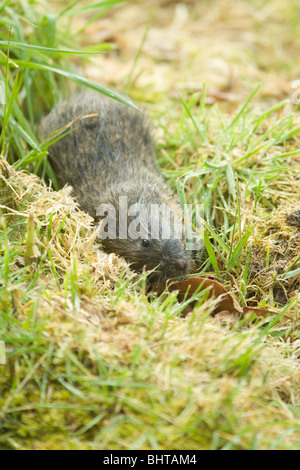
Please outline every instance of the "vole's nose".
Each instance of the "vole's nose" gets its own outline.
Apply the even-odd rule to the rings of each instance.
[[[175,261],[175,266],[178,270],[182,270],[182,271],[186,269],[187,267],[187,261],[183,258],[177,258]]]

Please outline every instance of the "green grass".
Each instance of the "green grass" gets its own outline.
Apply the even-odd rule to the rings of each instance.
[[[202,93],[183,94],[180,100],[164,101],[163,113],[155,116],[155,125],[161,130],[157,145],[158,162],[169,183],[178,193],[183,203],[203,204],[205,257],[198,258],[199,272],[215,276],[244,305],[273,307],[277,315],[236,319],[211,315],[213,306],[204,293],[198,294],[193,311],[184,318],[184,309],[194,298],[178,303],[175,293],[146,295],[146,277],[133,274],[127,264],[116,256],[103,254],[96,244],[90,217],[78,211],[67,189],[53,191],[33,172],[55,181],[46,157],[48,142],[41,143],[37,135],[37,124],[41,115],[59,99],[74,89],[74,82],[109,93],[107,88],[94,84],[73,69],[73,61],[86,61],[89,51],[104,50],[108,44],[101,44],[82,50],[79,40],[84,31],[72,33],[72,20],[93,8],[75,2],[58,14],[41,12],[39,2],[6,1],[1,7],[0,77],[5,83],[6,106],[0,107],[1,138],[0,182],[0,339],[5,343],[6,363],[0,366],[0,449],[300,449],[300,422],[299,405],[300,370],[296,357],[299,343],[299,229],[287,225],[285,215],[299,205],[298,155],[299,131],[297,112],[286,100],[268,106],[258,97],[259,89],[256,82],[247,91],[247,96],[231,113],[218,104],[206,105],[209,84],[202,86]],[[118,2],[99,3],[86,22],[91,24]],[[128,85],[143,53],[145,35],[129,70]],[[15,30],[8,36],[9,26]]]
[[[256,87],[254,91],[232,118],[221,114],[216,106],[205,110],[202,101],[198,107],[198,95],[192,96],[188,102],[181,100],[183,106],[179,116],[170,111],[169,118],[169,129],[164,125],[164,138],[160,145],[160,163],[166,176],[173,185],[175,180],[183,203],[199,203],[203,205],[204,227],[204,242],[208,255],[208,262],[220,280],[220,265],[226,278],[226,271],[239,278],[243,268],[249,268],[249,262],[245,264],[247,257],[253,246],[261,246],[260,241],[268,231],[278,209],[287,213],[297,203],[299,191],[296,179],[297,167],[293,168],[289,163],[288,158],[299,154],[299,150],[286,151],[287,145],[294,149],[293,135],[298,126],[293,123],[298,120],[296,112],[283,112],[283,116],[278,116],[278,112],[289,108],[288,99],[262,112],[250,108],[250,102],[260,87]],[[293,268],[299,261],[297,254],[298,244],[296,239],[291,254]],[[282,233],[287,230],[282,223]],[[268,255],[266,254],[266,264],[268,268]],[[287,241],[291,234],[286,233]],[[288,274],[281,272],[285,278]]]
[[[56,181],[49,163],[46,158],[46,147],[39,140],[37,125],[43,114],[51,109],[55,103],[79,86],[87,87],[105,94],[120,101],[127,103],[126,99],[109,89],[87,79],[81,73],[73,72],[72,61],[77,55],[79,59],[93,55],[102,54],[113,48],[113,44],[107,43],[94,44],[89,50],[79,50],[77,34],[71,32],[71,19],[89,10],[93,11],[93,16],[87,23],[95,21],[112,7],[124,1],[120,0],[103,1],[93,6],[76,8],[79,1],[74,2],[58,13],[49,12],[49,6],[40,1],[22,2],[12,0],[4,3],[1,9],[0,32],[0,80],[5,86],[5,104],[0,108],[1,127],[0,144],[3,154],[9,153],[9,162],[17,162],[17,168],[28,168],[30,164],[33,170],[51,179],[57,188]]]

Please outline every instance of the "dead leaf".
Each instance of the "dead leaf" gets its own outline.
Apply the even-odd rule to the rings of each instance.
[[[178,282],[170,284],[169,290],[179,290],[179,300],[183,299],[187,292],[189,297],[193,295],[197,290],[200,292],[206,289],[209,289],[208,294],[208,298],[214,298],[219,300],[219,302],[216,306],[214,310],[214,314],[225,310],[232,313],[242,314],[243,310],[238,303],[234,298],[225,288],[222,284],[217,281],[200,276],[195,277],[191,277],[183,281]]]
[[[266,308],[252,307],[248,306],[244,306],[243,309],[243,311],[244,315],[248,314],[255,313],[256,316],[264,316],[268,314],[275,314],[279,313]]]
[[[185,297],[190,298],[196,291],[201,292],[208,289],[208,298],[213,298],[219,300],[213,311],[213,314],[219,314],[231,322],[238,317],[240,318],[248,314],[254,313],[257,316],[264,316],[268,314],[278,314],[275,311],[265,308],[247,306],[241,307],[238,302],[226,289],[221,282],[200,276],[195,277],[191,277],[183,281],[171,283],[168,287],[169,291],[179,290],[178,300],[182,302]],[[197,299],[187,306],[183,313],[185,315],[191,312],[197,301]]]

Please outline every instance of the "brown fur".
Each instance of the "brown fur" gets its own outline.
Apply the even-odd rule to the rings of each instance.
[[[71,184],[80,207],[95,218],[98,205],[105,203],[113,204],[118,214],[119,196],[127,196],[129,205],[139,202],[147,206],[166,203],[180,211],[180,204],[157,170],[150,126],[148,121],[142,113],[97,93],[86,92],[73,96],[68,100],[59,104],[41,121],[40,134],[44,138],[76,119],[65,132],[73,130],[49,147],[50,159],[60,185]],[[142,239],[108,239],[101,241],[105,250],[125,257],[135,270],[141,272],[144,266],[150,271],[158,266],[155,276],[156,280],[164,280],[191,272],[195,266],[185,247],[185,241],[175,239],[171,232],[170,238],[166,240],[160,238],[151,240],[151,244],[148,248],[141,245]],[[186,264],[185,268],[177,268],[181,263]]]

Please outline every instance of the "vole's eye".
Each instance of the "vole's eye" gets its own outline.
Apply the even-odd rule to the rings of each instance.
[[[142,240],[142,246],[145,247],[149,247],[150,245],[150,240],[149,239],[146,239]]]

